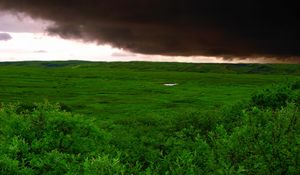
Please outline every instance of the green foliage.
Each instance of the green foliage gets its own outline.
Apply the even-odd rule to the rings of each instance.
[[[110,159],[104,156],[103,158],[99,157],[95,159],[91,158],[105,150],[109,150],[107,143],[108,135],[99,129],[90,119],[84,118],[82,116],[60,111],[60,107],[56,105],[45,104],[35,104],[35,108],[30,110],[24,109],[26,106],[22,104],[18,106],[5,106],[0,109],[0,122],[1,120],[0,134],[1,138],[0,143],[0,151],[1,155],[0,160],[0,174],[63,174],[67,173],[76,174],[87,171],[85,168],[88,164],[94,168],[102,169],[101,172],[109,172],[116,167],[109,167],[105,164],[100,164],[99,160],[112,161],[116,161],[116,159]],[[21,108],[23,111],[19,112]]]
[[[244,110],[248,109],[250,106],[249,102],[243,101],[242,102],[238,102],[234,104],[226,106],[222,109],[221,117],[221,121],[218,123],[221,123],[226,129],[226,130],[231,132],[235,127],[242,125],[243,116]]]
[[[34,111],[37,106],[35,104],[25,103],[20,103],[22,104],[18,104],[16,108],[16,112],[17,114],[26,113],[30,113]]]
[[[115,127],[119,125],[139,127],[139,130],[127,130],[135,135],[125,135],[122,127],[119,136],[114,136],[100,129],[93,120],[61,110],[60,105],[52,105],[46,102],[42,104],[25,104],[0,106],[0,119],[1,123],[0,132],[0,174],[145,174],[270,174],[300,174],[299,162],[300,158],[300,133],[299,106],[294,103],[294,91],[288,87],[279,86],[273,89],[264,90],[253,96],[250,102],[242,102],[226,107],[220,112],[214,114],[208,113],[188,113],[183,116],[177,116],[171,120],[155,120],[155,118],[134,118],[130,120],[120,120],[110,127]],[[278,103],[271,103],[267,100],[255,101],[258,96],[264,99],[276,99]],[[279,98],[285,90],[289,91],[287,98]],[[152,125],[156,127],[155,131],[151,129]]]
[[[249,112],[244,112],[241,125],[234,128],[232,133],[228,133],[221,124],[215,131],[211,133],[211,142],[215,147],[213,148],[214,152],[218,157],[217,161],[221,166],[222,172],[229,167],[244,167],[248,175],[249,174],[298,174],[300,170],[298,159],[300,155],[299,149],[300,123],[298,119],[299,117],[299,111],[294,104],[288,104],[287,106],[278,111],[264,110],[255,107]]]
[[[275,109],[286,106],[288,102],[292,102],[295,101],[295,96],[294,91],[289,87],[291,86],[286,86],[280,85],[282,86],[277,86],[272,88],[266,89],[252,96],[252,105],[264,108],[270,108]]]
[[[198,64],[176,63],[156,63],[134,62],[120,63],[116,62],[110,63],[101,63],[73,61],[63,62],[56,61],[52,62],[32,62],[0,63],[0,82],[1,86],[0,93],[0,102],[7,103],[22,103],[30,106],[34,103],[41,103],[46,99],[53,103],[59,103],[62,110],[92,116],[100,120],[113,121],[120,119],[129,119],[136,116],[149,116],[149,112],[161,116],[165,113],[170,113],[169,119],[178,114],[182,115],[192,111],[197,113],[206,111],[211,112],[215,110],[219,110],[222,106],[235,103],[240,100],[248,100],[252,92],[258,88],[260,89],[273,84],[277,84],[287,81],[299,81],[300,69],[300,65],[222,64]],[[163,83],[176,83],[179,85],[172,87],[165,87]]]
[[[86,159],[84,163],[84,170],[85,174],[93,175],[106,174],[124,174],[126,170],[124,165],[120,164],[119,158],[110,158],[110,157],[106,155],[104,156],[98,156],[95,158],[90,159]]]
[[[291,89],[294,90],[299,90],[300,88],[300,81],[298,80],[299,81],[295,81],[295,82],[291,84]]]
[[[21,102],[14,105],[0,105],[0,174],[144,174],[300,174],[299,165],[300,132],[299,115],[300,100],[299,81],[299,65],[242,65],[139,63],[109,63],[63,62],[44,63],[31,62],[29,63],[4,63],[0,65],[1,102]],[[162,86],[167,82],[174,82],[179,84],[173,87]],[[58,103],[54,105],[47,103],[33,103],[45,100]],[[253,90],[267,88],[250,97]]]

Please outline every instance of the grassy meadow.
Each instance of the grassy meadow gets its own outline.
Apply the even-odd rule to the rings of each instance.
[[[1,124],[0,131],[2,146],[0,146],[0,174],[198,174],[296,174],[300,172],[299,136],[300,129],[299,119],[300,65],[260,64],[205,64],[137,62],[121,63],[98,63],[74,61],[66,62],[28,62],[0,63],[0,120]],[[175,83],[175,86],[164,86],[168,83]]]
[[[114,120],[149,115],[152,117],[157,117],[165,115],[169,117],[177,114],[189,112],[201,112],[210,110],[214,111],[219,110],[221,106],[232,104],[241,100],[247,100],[254,93],[258,90],[277,84],[299,79],[300,71],[300,65],[239,65],[205,64],[161,63],[145,63],[141,62],[123,63],[100,63],[78,62],[22,62],[18,63],[0,63],[0,101],[4,103],[15,102],[23,102],[27,103],[48,101],[56,103],[58,102],[63,104],[70,110],[79,113],[96,116],[102,120]],[[172,87],[167,87],[163,85],[166,83],[176,83],[179,85]]]

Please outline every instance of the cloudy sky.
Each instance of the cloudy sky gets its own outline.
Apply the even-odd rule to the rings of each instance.
[[[178,0],[128,0],[120,1],[104,0],[100,1],[92,0],[56,0],[48,1],[26,0],[21,1],[15,0],[0,0],[0,61],[39,60],[80,60],[103,61],[170,61],[195,62],[299,62],[300,53],[299,34],[300,28],[298,19],[299,11],[292,2],[272,2],[272,4],[254,0],[242,2],[226,1],[222,2],[203,0],[182,1]]]

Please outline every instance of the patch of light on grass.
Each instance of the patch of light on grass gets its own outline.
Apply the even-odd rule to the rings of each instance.
[[[179,84],[175,83],[165,83],[164,86],[172,87],[173,86],[177,86]]]

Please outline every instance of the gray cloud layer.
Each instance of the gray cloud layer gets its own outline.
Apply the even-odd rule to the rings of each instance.
[[[7,33],[0,33],[0,41],[7,41],[12,39],[11,35]]]
[[[276,1],[271,2],[254,0],[250,1],[236,1],[196,0],[185,1],[181,0],[71,0],[53,0],[49,1],[33,0],[0,0],[0,9],[23,12],[28,14],[35,18],[50,20],[56,22],[47,30],[52,34],[57,34],[65,38],[82,39],[85,41],[95,41],[99,43],[105,43],[134,52],[148,54],[175,55],[190,56],[194,55],[213,56],[218,56],[227,58],[236,57],[240,58],[251,57],[274,57],[280,59],[288,59],[299,63],[300,51],[300,33],[299,11],[297,5],[291,1],[278,2]]]
[[[37,33],[44,32],[46,28],[47,24],[48,26],[47,22],[43,22],[40,20],[36,20],[29,18],[31,17],[26,16],[23,14],[11,14],[0,10],[0,31],[7,32],[22,32]]]

